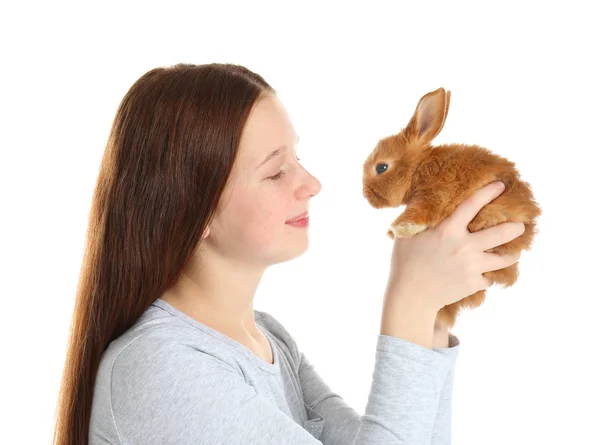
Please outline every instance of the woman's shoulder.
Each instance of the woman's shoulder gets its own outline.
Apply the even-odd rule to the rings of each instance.
[[[193,389],[200,391],[214,389],[214,393],[210,396],[203,392],[204,397],[218,397],[219,387],[236,382],[253,382],[256,377],[251,363],[239,345],[206,326],[191,323],[171,311],[152,304],[130,328],[109,344],[102,356],[96,376],[90,427],[90,438],[94,438],[91,443],[105,443],[107,439],[118,443],[118,431],[135,429],[137,423],[150,422],[152,412],[172,409],[171,401],[175,399],[182,401],[187,397],[193,397]]]
[[[235,360],[227,359],[235,354],[230,345],[221,338],[218,333],[210,328],[199,323],[193,324],[174,313],[170,312],[154,302],[136,321],[133,325],[117,338],[110,342],[103,354],[99,372],[106,370],[109,374],[117,367],[121,369],[138,365],[143,362],[147,367],[152,361],[173,361],[185,354],[195,354],[202,352],[218,357],[235,367]]]
[[[248,372],[245,368],[253,358],[250,352],[243,346],[224,334],[184,314],[159,298],[142,314],[130,328],[110,343],[103,353],[99,369],[99,375],[109,379],[115,369],[130,375],[135,373],[135,367],[141,364],[162,366],[160,362],[171,362],[183,359],[185,355],[203,353],[219,359],[246,376]],[[280,321],[268,312],[255,310],[256,324],[263,328],[277,344],[280,350],[292,362],[298,362],[298,349],[293,337]]]

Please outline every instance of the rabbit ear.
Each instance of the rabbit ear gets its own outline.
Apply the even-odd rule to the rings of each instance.
[[[421,98],[411,119],[406,127],[405,131],[408,137],[416,139],[421,144],[428,144],[440,132],[443,127],[448,111],[450,99],[450,91],[445,91],[443,87],[426,94]]]

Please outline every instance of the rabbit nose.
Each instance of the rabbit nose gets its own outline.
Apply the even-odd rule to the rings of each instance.
[[[363,188],[363,196],[368,199],[374,197],[382,201],[386,200],[380,195],[372,188],[365,185]]]

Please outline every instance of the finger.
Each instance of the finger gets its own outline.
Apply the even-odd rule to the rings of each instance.
[[[523,222],[506,222],[476,232],[470,233],[469,236],[473,238],[478,250],[485,251],[509,242],[524,233],[525,227]]]
[[[483,268],[482,273],[492,271],[503,269],[517,263],[520,258],[520,252],[506,254],[488,253],[484,252],[485,257],[481,264]]]
[[[458,228],[465,229],[468,225],[475,217],[483,207],[499,196],[504,190],[504,184],[501,182],[494,182],[478,189],[458,205],[451,215],[447,219],[447,224]]]

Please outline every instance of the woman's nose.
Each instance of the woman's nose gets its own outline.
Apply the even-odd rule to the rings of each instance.
[[[319,180],[314,176],[309,173],[308,172],[308,176],[301,188],[303,194],[307,194],[309,196],[314,196],[318,194],[321,190],[322,186]]]

